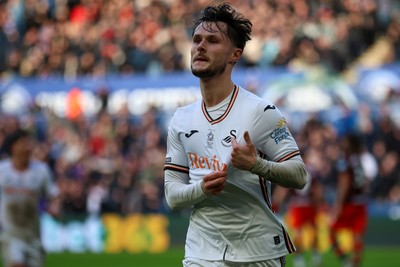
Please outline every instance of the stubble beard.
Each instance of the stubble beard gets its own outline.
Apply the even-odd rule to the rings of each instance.
[[[221,64],[213,67],[209,67],[205,69],[197,70],[193,68],[193,65],[191,65],[191,70],[193,75],[201,79],[208,79],[223,73],[225,71],[226,67],[226,65],[225,64]]]

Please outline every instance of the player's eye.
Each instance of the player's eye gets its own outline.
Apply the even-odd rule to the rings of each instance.
[[[195,37],[197,36],[193,37],[192,42],[197,44],[201,42],[201,38],[199,37]]]

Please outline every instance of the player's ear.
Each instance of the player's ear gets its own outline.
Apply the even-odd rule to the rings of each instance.
[[[230,62],[231,63],[234,65],[237,61],[239,61],[240,58],[243,52],[243,50],[239,48],[234,48],[234,51],[232,53],[232,58]]]

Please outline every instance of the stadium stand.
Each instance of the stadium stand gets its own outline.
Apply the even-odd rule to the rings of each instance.
[[[103,75],[107,73],[168,72],[188,69],[188,51],[192,22],[204,1],[167,0],[161,1],[83,1],[75,1],[2,1],[0,7],[2,16],[0,22],[0,42],[2,46],[0,61],[0,72],[25,76],[37,76],[60,75],[71,77],[78,75]],[[383,1],[369,0],[360,2],[347,0],[336,1],[330,0],[296,0],[265,1],[230,1],[250,16],[253,23],[253,40],[249,45],[246,53],[240,64],[244,66],[278,66],[290,64],[295,60],[310,64],[320,64],[334,71],[342,71],[372,46],[384,38],[392,51],[391,56],[385,61],[392,61],[399,57],[398,45],[399,39],[398,2],[389,0]]]

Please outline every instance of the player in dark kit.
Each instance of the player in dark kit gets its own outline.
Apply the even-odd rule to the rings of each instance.
[[[312,168],[312,164],[308,162],[310,157],[315,157],[319,155],[310,150],[303,155],[304,161],[307,166],[308,178],[307,186],[301,190],[290,189],[275,185],[273,197],[273,207],[276,212],[282,212],[282,206],[286,206],[284,203],[287,203],[287,207],[283,209],[283,212],[286,212],[285,220],[293,236],[293,240],[297,250],[293,260],[293,267],[305,267],[310,265],[306,263],[305,248],[303,244],[304,234],[304,229],[311,227],[315,233],[312,236],[311,251],[312,249],[311,264],[312,267],[317,267],[322,266],[322,256],[318,248],[317,218],[320,213],[327,210],[327,204],[325,203],[324,196],[323,185],[318,177],[318,173]]]
[[[338,176],[338,182],[336,200],[333,209],[333,222],[331,228],[331,240],[335,254],[342,259],[343,265],[353,267],[360,266],[363,247],[363,243],[362,239],[366,229],[368,216],[367,214],[366,195],[369,182],[362,165],[361,156],[363,149],[362,141],[360,137],[354,134],[350,134],[343,137],[343,153],[337,164]],[[350,255],[346,255],[338,244],[337,237],[338,232],[343,229],[350,229],[353,235],[354,245]]]

